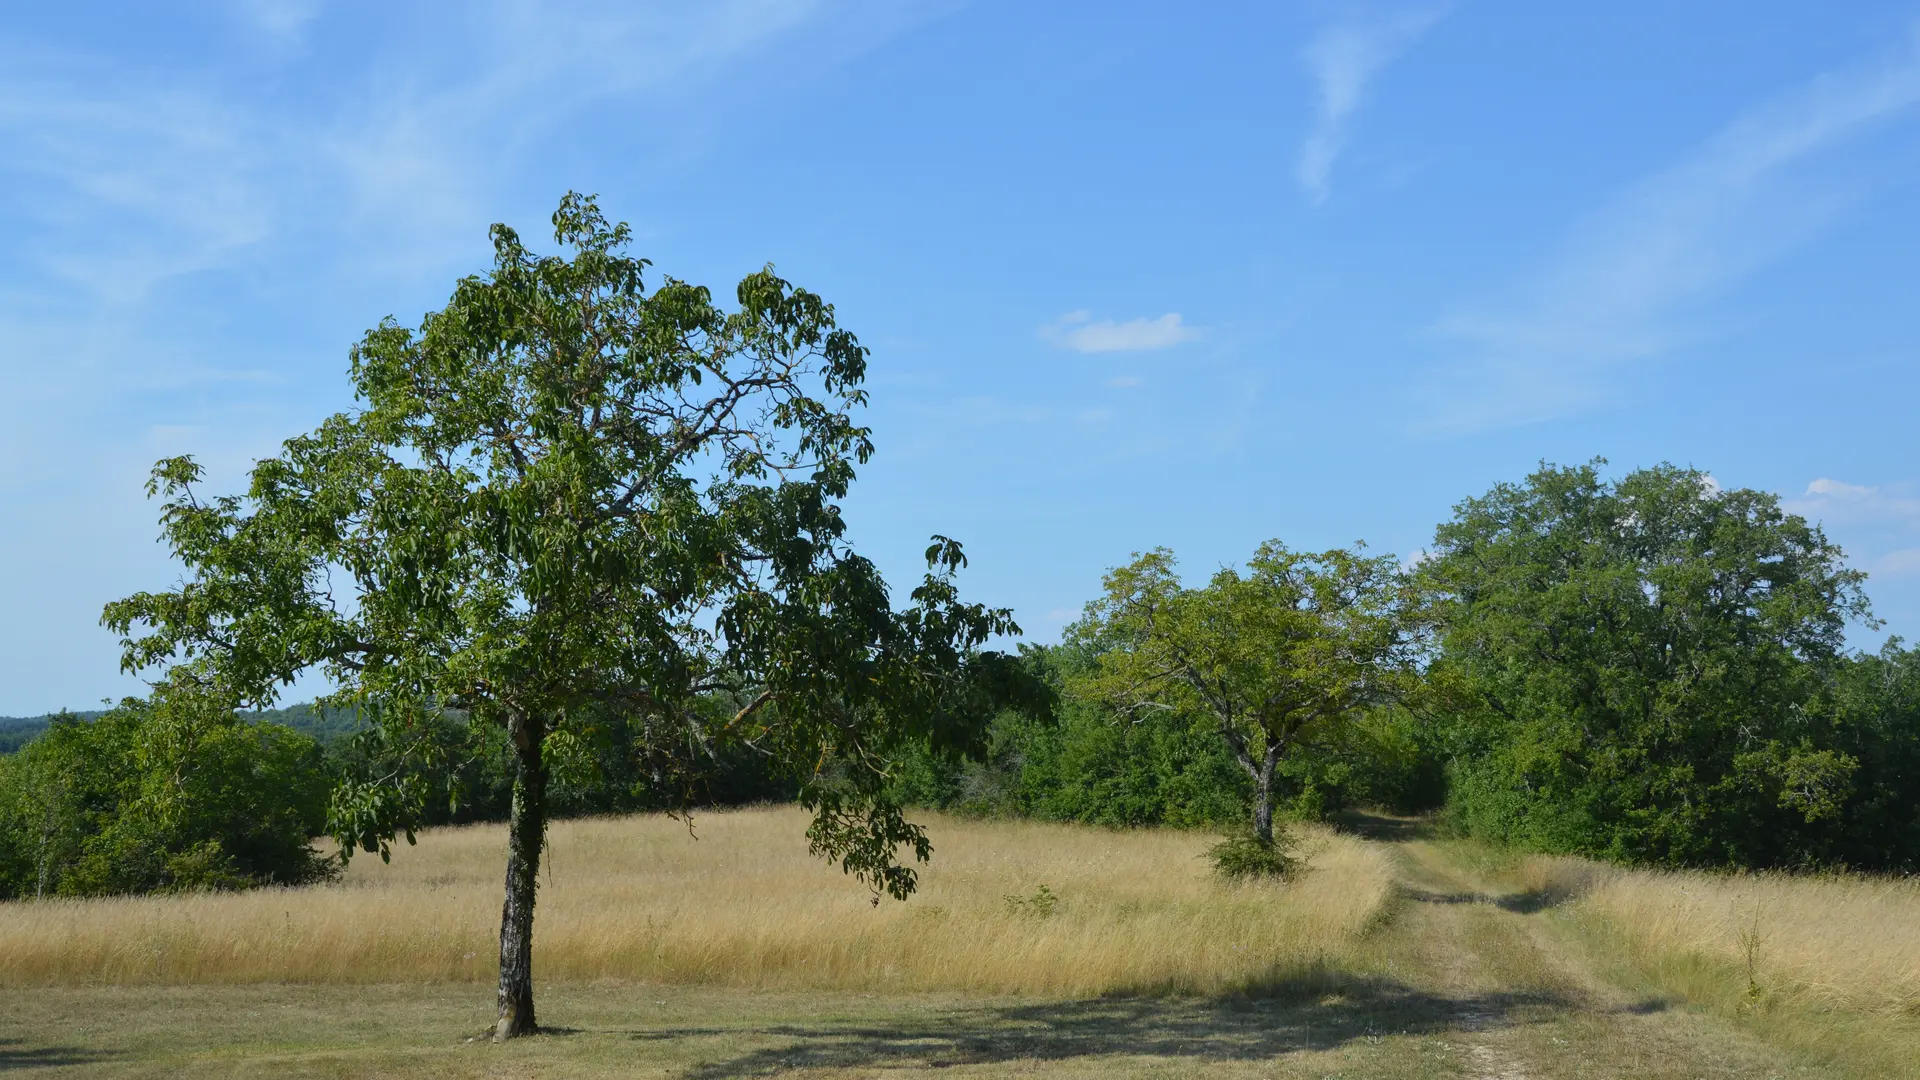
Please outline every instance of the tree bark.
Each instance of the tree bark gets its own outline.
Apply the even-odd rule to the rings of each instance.
[[[1271,845],[1274,839],[1273,824],[1272,784],[1278,761],[1284,749],[1284,743],[1278,740],[1271,740],[1260,767],[1254,770],[1255,787],[1254,804],[1254,830],[1256,838],[1263,844]]]
[[[544,842],[546,771],[542,755],[541,734],[532,720],[515,720],[510,729],[516,752],[516,769],[511,808],[505,892],[500,934],[498,1017],[494,1037],[497,1042],[537,1032],[532,975],[532,935],[538,871]]]
[[[1219,731],[1239,762],[1254,782],[1254,836],[1263,843],[1272,844],[1273,837],[1272,781],[1284,744],[1270,738],[1262,760],[1256,763],[1245,738],[1229,725],[1224,724]]]
[[[1273,841],[1273,812],[1271,792],[1272,772],[1268,770],[1257,774],[1254,796],[1254,835],[1261,843],[1270,845]]]

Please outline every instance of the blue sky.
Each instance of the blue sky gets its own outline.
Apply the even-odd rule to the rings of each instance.
[[[1049,641],[1129,552],[1168,544],[1193,574],[1244,558],[1261,539],[1415,553],[1454,503],[1546,461],[1695,464],[1725,484],[1775,490],[1846,546],[1890,632],[1920,635],[1920,302],[1920,3],[1724,3],[1293,5],[737,2],[418,5],[239,0],[169,10],[146,4],[11,5],[0,22],[0,556],[0,714],[29,714],[136,691],[97,615],[104,600],[176,581],[140,487],[155,457],[191,451],[228,487],[281,440],[348,406],[346,347],[385,314],[413,323],[487,260],[486,226],[504,220],[534,238],[567,188],[596,192],[661,271],[720,291],[763,263],[827,297],[873,352],[871,421],[881,448],[850,505],[858,543],[904,582],[930,532],[966,542],[971,596],[1013,607],[1032,638]]]

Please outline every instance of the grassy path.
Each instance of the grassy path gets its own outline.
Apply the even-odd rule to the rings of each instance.
[[[1551,908],[1541,897],[1501,891],[1430,842],[1416,840],[1399,845],[1406,907],[1388,939],[1411,948],[1412,978],[1437,997],[1458,1001],[1458,1026],[1452,1037],[1464,1049],[1465,1075],[1498,1080],[1553,1080],[1610,1077],[1806,1077],[1836,1075],[1793,1062],[1786,1053],[1721,1020],[1627,992],[1597,976],[1552,921]]]
[[[1255,995],[1207,999],[1113,998],[1082,1000],[761,992],[652,984],[558,984],[540,989],[542,1017],[561,1029],[500,1048],[474,1040],[490,1011],[490,989],[475,985],[79,987],[9,991],[0,1024],[0,1071],[36,1076],[305,1076],[564,1077],[895,1077],[923,1073],[962,1077],[1272,1077],[1388,1080],[1451,1076],[1484,1080],[1580,1080],[1606,1078],[1805,1078],[1867,1076],[1800,1060],[1735,1023],[1624,990],[1595,974],[1555,911],[1538,897],[1503,891],[1446,845],[1391,832],[1405,825],[1373,823],[1397,859],[1400,896],[1392,920],[1368,939],[1364,968]]]

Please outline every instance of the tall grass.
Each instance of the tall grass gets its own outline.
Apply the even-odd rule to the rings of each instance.
[[[1694,999],[1790,1004],[1818,1010],[1844,1010],[1883,1015],[1920,1015],[1920,883],[1910,879],[1842,875],[1724,874],[1627,870],[1576,859],[1531,857],[1522,864],[1523,886],[1541,893],[1577,896],[1576,912],[1600,923],[1608,938],[1634,966]]]
[[[802,989],[933,990],[1076,995],[1132,991],[1208,992],[1234,990],[1335,966],[1382,913],[1392,893],[1390,859],[1376,846],[1319,830],[1307,831],[1312,870],[1287,884],[1227,885],[1214,879],[1201,856],[1210,837],[1170,831],[1115,832],[1067,826],[935,818],[929,825],[937,850],[912,901],[872,903],[864,888],[806,852],[804,814],[787,807],[699,815],[694,839],[684,825],[658,816],[556,823],[542,875],[535,935],[537,979],[634,979]],[[505,833],[499,825],[430,830],[386,865],[361,855],[338,884],[289,891],[0,904],[0,984],[487,981],[494,977]]]

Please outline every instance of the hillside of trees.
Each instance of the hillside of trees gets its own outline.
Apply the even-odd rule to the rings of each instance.
[[[248,722],[280,725],[312,738],[323,745],[332,745],[355,733],[361,726],[352,709],[323,708],[308,702],[277,709],[245,711],[238,714]],[[34,717],[0,717],[0,755],[13,753],[44,732],[58,719],[68,718],[90,721],[107,714],[104,710],[51,713]]]

